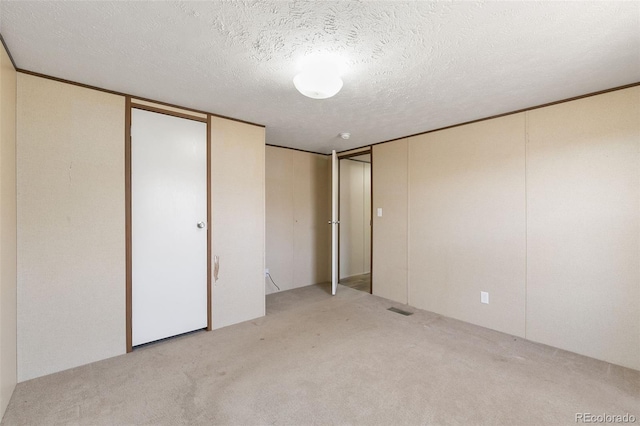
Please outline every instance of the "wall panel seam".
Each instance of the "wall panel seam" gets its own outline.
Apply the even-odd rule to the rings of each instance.
[[[524,300],[524,336],[526,340],[528,338],[527,329],[527,314],[528,308],[527,304],[528,296],[528,227],[528,190],[527,169],[529,137],[529,113],[527,110],[524,115],[524,128],[525,132],[524,145],[524,195],[525,219],[525,258],[524,285],[525,289]]]
[[[410,267],[410,238],[411,234],[410,230],[411,222],[411,217],[410,213],[411,209],[410,174],[411,174],[410,162],[410,152],[411,140],[406,140],[406,161],[405,166],[407,174],[407,189],[406,212],[406,245],[406,296],[406,304],[411,305],[410,290],[411,292]]]
[[[296,246],[296,219],[297,215],[296,208],[296,196],[295,191],[296,173],[296,169],[295,165],[296,161],[296,155],[294,151],[289,158],[291,158],[290,162],[292,182],[291,189],[291,201],[293,217],[292,226],[292,243],[293,249],[291,255],[291,268],[290,272],[291,280],[290,284],[294,289],[296,286],[296,255],[297,251]]]

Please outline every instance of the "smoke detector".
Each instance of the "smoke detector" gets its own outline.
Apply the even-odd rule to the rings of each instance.
[[[339,134],[340,137],[345,140],[349,139],[351,135],[349,132],[343,132]]]

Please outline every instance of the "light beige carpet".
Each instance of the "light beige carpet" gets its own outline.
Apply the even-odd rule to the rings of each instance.
[[[341,286],[337,297],[330,297],[325,286],[311,286],[268,296],[266,317],[211,332],[200,332],[141,348],[129,354],[18,384],[2,424],[230,424],[234,425],[377,424],[383,425],[422,424],[479,424],[494,425],[575,424],[576,413],[635,415],[640,424],[640,372],[605,363],[408,307]],[[386,310],[391,305],[417,312],[409,318]]]

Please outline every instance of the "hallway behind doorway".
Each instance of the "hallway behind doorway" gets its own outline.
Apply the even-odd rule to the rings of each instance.
[[[371,153],[349,154],[345,157],[340,159],[339,212],[340,227],[339,232],[339,284],[370,293],[371,290]]]
[[[369,293],[371,293],[371,276],[370,272],[365,274],[357,275],[346,278],[340,280],[340,284],[351,288]]]

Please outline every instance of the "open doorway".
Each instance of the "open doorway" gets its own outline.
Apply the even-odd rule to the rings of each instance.
[[[339,283],[345,286],[371,293],[371,196],[371,152],[361,152],[340,158],[339,211]]]

